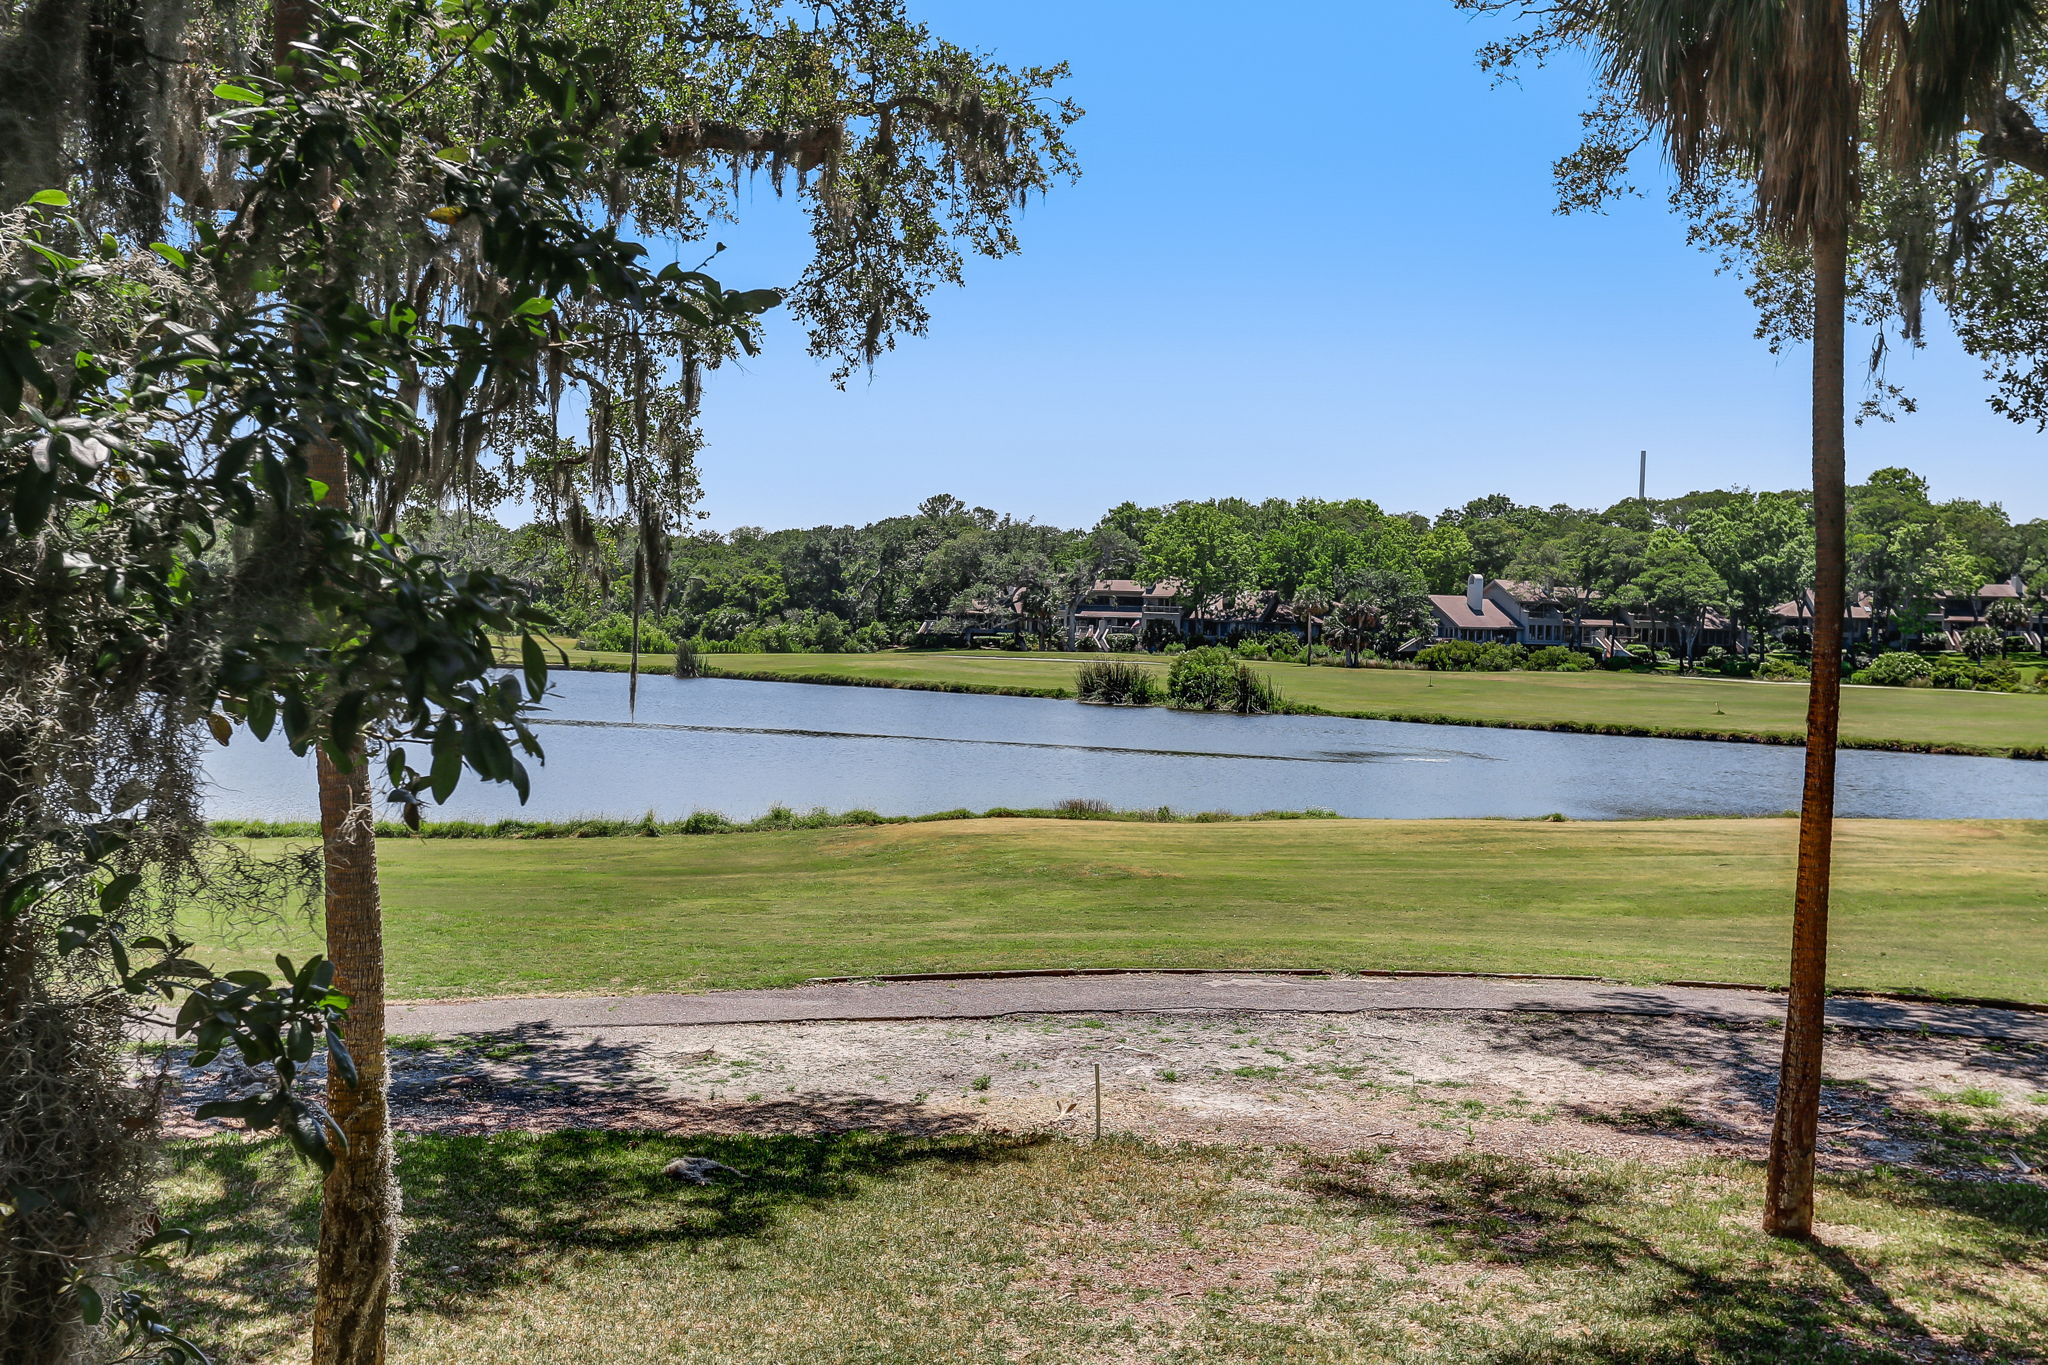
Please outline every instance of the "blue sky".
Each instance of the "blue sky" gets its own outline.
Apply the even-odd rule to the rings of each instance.
[[[1471,58],[1493,30],[1438,0],[1377,0],[1264,7],[1210,0],[909,0],[938,33],[1016,64],[1071,62],[1067,92],[1089,112],[1074,133],[1084,175],[1027,210],[1019,256],[971,262],[967,286],[935,296],[932,327],[838,392],[787,324],[772,329],[767,354],[707,385],[704,509],[713,528],[860,522],[907,510],[934,491],[1053,524],[1088,525],[1109,504],[1220,496],[1369,497],[1391,509],[1431,512],[1498,490],[1524,501],[1605,505],[1634,492],[1637,449],[1648,448],[1653,496],[1712,486],[1792,487],[1806,482],[1805,352],[1774,356],[1752,336],[1753,317],[1736,278],[1716,275],[1657,195],[1594,217],[1553,215],[1548,163],[1575,140],[1585,73],[1566,65],[1493,89]],[[2047,438],[1991,414],[1977,365],[1940,338],[1891,368],[1921,402],[1920,413],[1851,430],[1850,477],[1902,462],[1929,476],[1937,496],[1999,498],[2018,519],[2048,515]],[[732,286],[777,283],[793,269],[798,227],[763,184],[716,271]]]

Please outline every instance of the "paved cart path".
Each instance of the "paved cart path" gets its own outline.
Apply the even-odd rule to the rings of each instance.
[[[1396,1010],[1511,1011],[1695,1017],[1736,1021],[1782,1020],[1785,1002],[1781,993],[1712,987],[1634,986],[1609,982],[1459,977],[1314,977],[1215,972],[831,982],[779,989],[560,998],[533,997],[393,1004],[387,1021],[391,1031],[451,1034],[492,1032],[538,1022],[566,1032],[624,1036],[650,1028],[723,1024],[1000,1017],[1021,1014],[1205,1011],[1283,1011],[1325,1013]],[[1830,1022],[1846,1027],[2048,1043],[2048,1013],[1888,1000],[1836,998],[1829,1005]]]

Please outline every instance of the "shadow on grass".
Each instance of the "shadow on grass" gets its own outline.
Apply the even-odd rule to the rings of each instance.
[[[1727,1151],[1730,1139],[1760,1153],[1775,1103],[1783,1032],[1748,1021],[1527,1013],[1501,1017],[1491,1044],[1504,1055],[1557,1057],[1595,1071],[1627,1076],[1648,1063],[1665,1067],[1672,1075],[1670,1099],[1652,1107],[1582,1104],[1563,1106],[1573,1117],[1710,1151]],[[2012,1155],[2036,1170],[2048,1165],[2048,1114],[2013,1102],[1990,1110],[1943,1108],[1909,1084],[1877,1077],[1825,1083],[1821,1116],[1821,1157],[1836,1169],[1907,1159],[1953,1172],[2013,1174]],[[2021,1044],[1987,1044],[1977,1040],[1869,1032],[1831,1040],[1830,1048],[1852,1047],[1860,1057],[1926,1062],[1934,1056],[1958,1071],[1973,1069],[2048,1088],[2048,1050]]]
[[[1020,1160],[1047,1138],[997,1134],[915,1136],[865,1129],[810,1134],[689,1136],[586,1130],[469,1135],[425,1134],[400,1137],[397,1150],[407,1224],[397,1312],[463,1315],[495,1292],[546,1279],[556,1264],[584,1256],[617,1257],[675,1244],[705,1248],[769,1235],[798,1208],[859,1199],[879,1183],[931,1165],[965,1167]],[[317,1184],[274,1145],[219,1139],[180,1147],[176,1169],[205,1188],[201,1197],[167,1200],[167,1221],[209,1229],[202,1263],[174,1261],[167,1297],[201,1338],[248,1334],[257,1359],[268,1359],[303,1329],[317,1216]],[[679,1185],[661,1172],[669,1160],[686,1155],[710,1157],[740,1171],[709,1186]]]
[[[402,1149],[408,1212],[408,1297],[416,1309],[460,1312],[462,1299],[544,1276],[555,1259],[587,1253],[615,1256],[663,1245],[703,1246],[770,1235],[784,1217],[801,1207],[858,1199],[873,1184],[931,1164],[964,1167],[1018,1159],[1047,1139],[993,1134],[918,1137],[859,1129],[811,1135],[683,1137],[570,1130],[540,1135],[414,1138]],[[684,1155],[711,1157],[743,1173],[704,1187],[677,1184],[661,1173],[665,1163]]]
[[[1570,1282],[1591,1275],[1610,1287],[1593,1319],[1571,1334],[1504,1330],[1482,1347],[1457,1353],[1456,1359],[1499,1365],[1689,1365],[1702,1361],[1805,1362],[1851,1365],[1912,1361],[2001,1362],[2036,1359],[2048,1332],[2048,1316],[2038,1306],[1989,1293],[1984,1285],[2038,1259],[2048,1227],[2048,1188],[2029,1183],[1956,1181],[1886,1172],[1827,1180],[1821,1198],[1880,1200],[1905,1217],[1959,1215],[1943,1238],[1865,1262],[1844,1246],[1773,1242],[1724,1223],[1722,1233],[1628,1227],[1655,1198],[1655,1173],[1551,1166],[1493,1153],[1406,1162],[1384,1151],[1308,1161],[1300,1185],[1324,1200],[1394,1221],[1461,1262],[1502,1266],[1538,1276],[1557,1270]],[[1871,1272],[1875,1265],[1895,1284],[1912,1274],[1949,1304],[1972,1303],[1976,1324],[1962,1343],[1934,1332]]]
[[[671,1093],[670,1080],[679,1075],[695,1083],[742,1090],[759,1083],[742,1070],[719,1076],[718,1067],[732,1065],[708,1049],[701,1056],[657,1054],[643,1043],[606,1040],[536,1022],[496,1031],[440,1040],[395,1052],[392,1100],[395,1127],[414,1133],[489,1135],[513,1130],[546,1131],[581,1129],[810,1133],[873,1129],[920,1137],[973,1128],[972,1117],[859,1094],[813,1093],[709,1099]]]

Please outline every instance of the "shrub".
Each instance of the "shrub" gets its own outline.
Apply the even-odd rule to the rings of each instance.
[[[1943,655],[1931,661],[1931,682],[1932,686],[1960,690],[2017,691],[2023,688],[2021,676],[2016,668],[2004,658],[1975,661],[1953,655]]]
[[[1522,646],[1459,640],[1448,640],[1426,647],[1416,655],[1416,662],[1425,668],[1435,671],[1514,671],[1523,667],[1528,653]]]
[[[851,633],[846,645],[848,652],[878,652],[896,642],[890,629],[879,622],[872,622]]]
[[[1187,648],[1184,642],[1177,640],[1169,642],[1163,646],[1162,651],[1165,655],[1173,656],[1185,653]]]
[[[1174,705],[1190,709],[1218,709],[1232,687],[1235,671],[1240,666],[1222,647],[1203,646],[1188,651],[1175,658],[1170,668],[1167,685],[1168,694]]]
[[[682,639],[675,642],[673,676],[679,679],[694,679],[702,676],[704,671],[702,654],[694,640]]]
[[[1856,675],[1857,681],[1878,685],[1899,686],[1908,685],[1914,678],[1929,678],[1933,670],[1929,660],[1920,655],[1903,651],[1880,654],[1866,668]]]
[[[1105,660],[1082,663],[1076,671],[1076,689],[1080,700],[1113,705],[1154,705],[1161,699],[1162,693],[1158,680],[1151,669],[1132,662],[1120,660]]]
[[[580,649],[604,652],[630,652],[632,645],[632,622],[629,613],[616,611],[586,626],[575,641]],[[643,616],[640,624],[639,643],[641,654],[667,653],[675,648],[675,640],[653,617]]]
[[[1809,680],[1811,675],[1809,666],[1797,660],[1778,656],[1770,656],[1758,668],[1756,676],[1766,680],[1801,681]]]
[[[1747,677],[1755,674],[1759,662],[1753,658],[1733,654],[1722,646],[1715,645],[1708,648],[1695,666],[1700,669],[1727,676]]]
[[[1282,698],[1270,682],[1219,646],[1206,646],[1183,653],[1174,660],[1167,682],[1167,692],[1173,704],[1183,709],[1237,712],[1241,714],[1265,714],[1283,709]]]
[[[1286,662],[1300,662],[1302,643],[1294,636],[1285,632],[1270,631],[1257,636],[1240,639],[1235,648],[1240,658]]]
[[[1531,671],[1589,671],[1594,665],[1593,659],[1581,651],[1564,646],[1553,645],[1540,648],[1530,653],[1523,667]]]
[[[1106,644],[1110,653],[1126,653],[1135,652],[1138,646],[1138,640],[1135,634],[1124,632],[1114,632],[1107,635]]]

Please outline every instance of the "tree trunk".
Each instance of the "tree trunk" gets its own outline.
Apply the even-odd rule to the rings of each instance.
[[[386,1316],[396,1258],[400,1198],[394,1178],[388,1110],[384,962],[373,804],[366,748],[357,738],[343,770],[323,747],[316,758],[325,882],[324,917],[326,952],[336,969],[336,988],[350,998],[340,1029],[359,1073],[355,1086],[329,1073],[327,1104],[346,1141],[323,1184],[317,1260],[311,1361],[316,1365],[384,1365]],[[308,475],[327,485],[326,505],[345,510],[349,503],[349,472],[338,445],[320,440],[308,452]]]
[[[366,749],[360,738],[353,743],[345,771],[322,747],[317,765],[325,885],[324,922],[327,955],[336,969],[336,988],[351,998],[340,1031],[359,1073],[354,1087],[330,1073],[326,1102],[345,1139],[323,1184],[311,1352],[313,1365],[382,1365],[385,1357],[385,1324],[397,1246],[399,1198],[394,1180],[388,1117],[388,1078],[385,1047],[383,945],[372,805]],[[346,512],[350,504],[349,468],[342,450],[331,441],[315,440],[306,452],[308,476],[326,486],[323,504]],[[312,26],[310,0],[273,0],[272,62],[282,64]]]
[[[397,1249],[399,1197],[394,1179],[388,1116],[382,931],[368,763],[360,742],[345,772],[323,751],[317,760],[325,876],[325,948],[337,971],[336,987],[350,997],[341,1032],[360,1074],[356,1086],[330,1074],[326,1100],[347,1142],[323,1184],[311,1358],[315,1365],[383,1365],[386,1315]]]
[[[1770,1153],[1764,1228],[1773,1235],[1802,1239],[1811,1236],[1826,992],[1826,956],[1840,682],[1846,602],[1844,372],[1844,326],[1847,238],[1845,225],[1816,231],[1814,246],[1814,342],[1812,392],[1812,448],[1816,570],[1805,772],[1799,831],[1790,982],[1783,1055]]]

